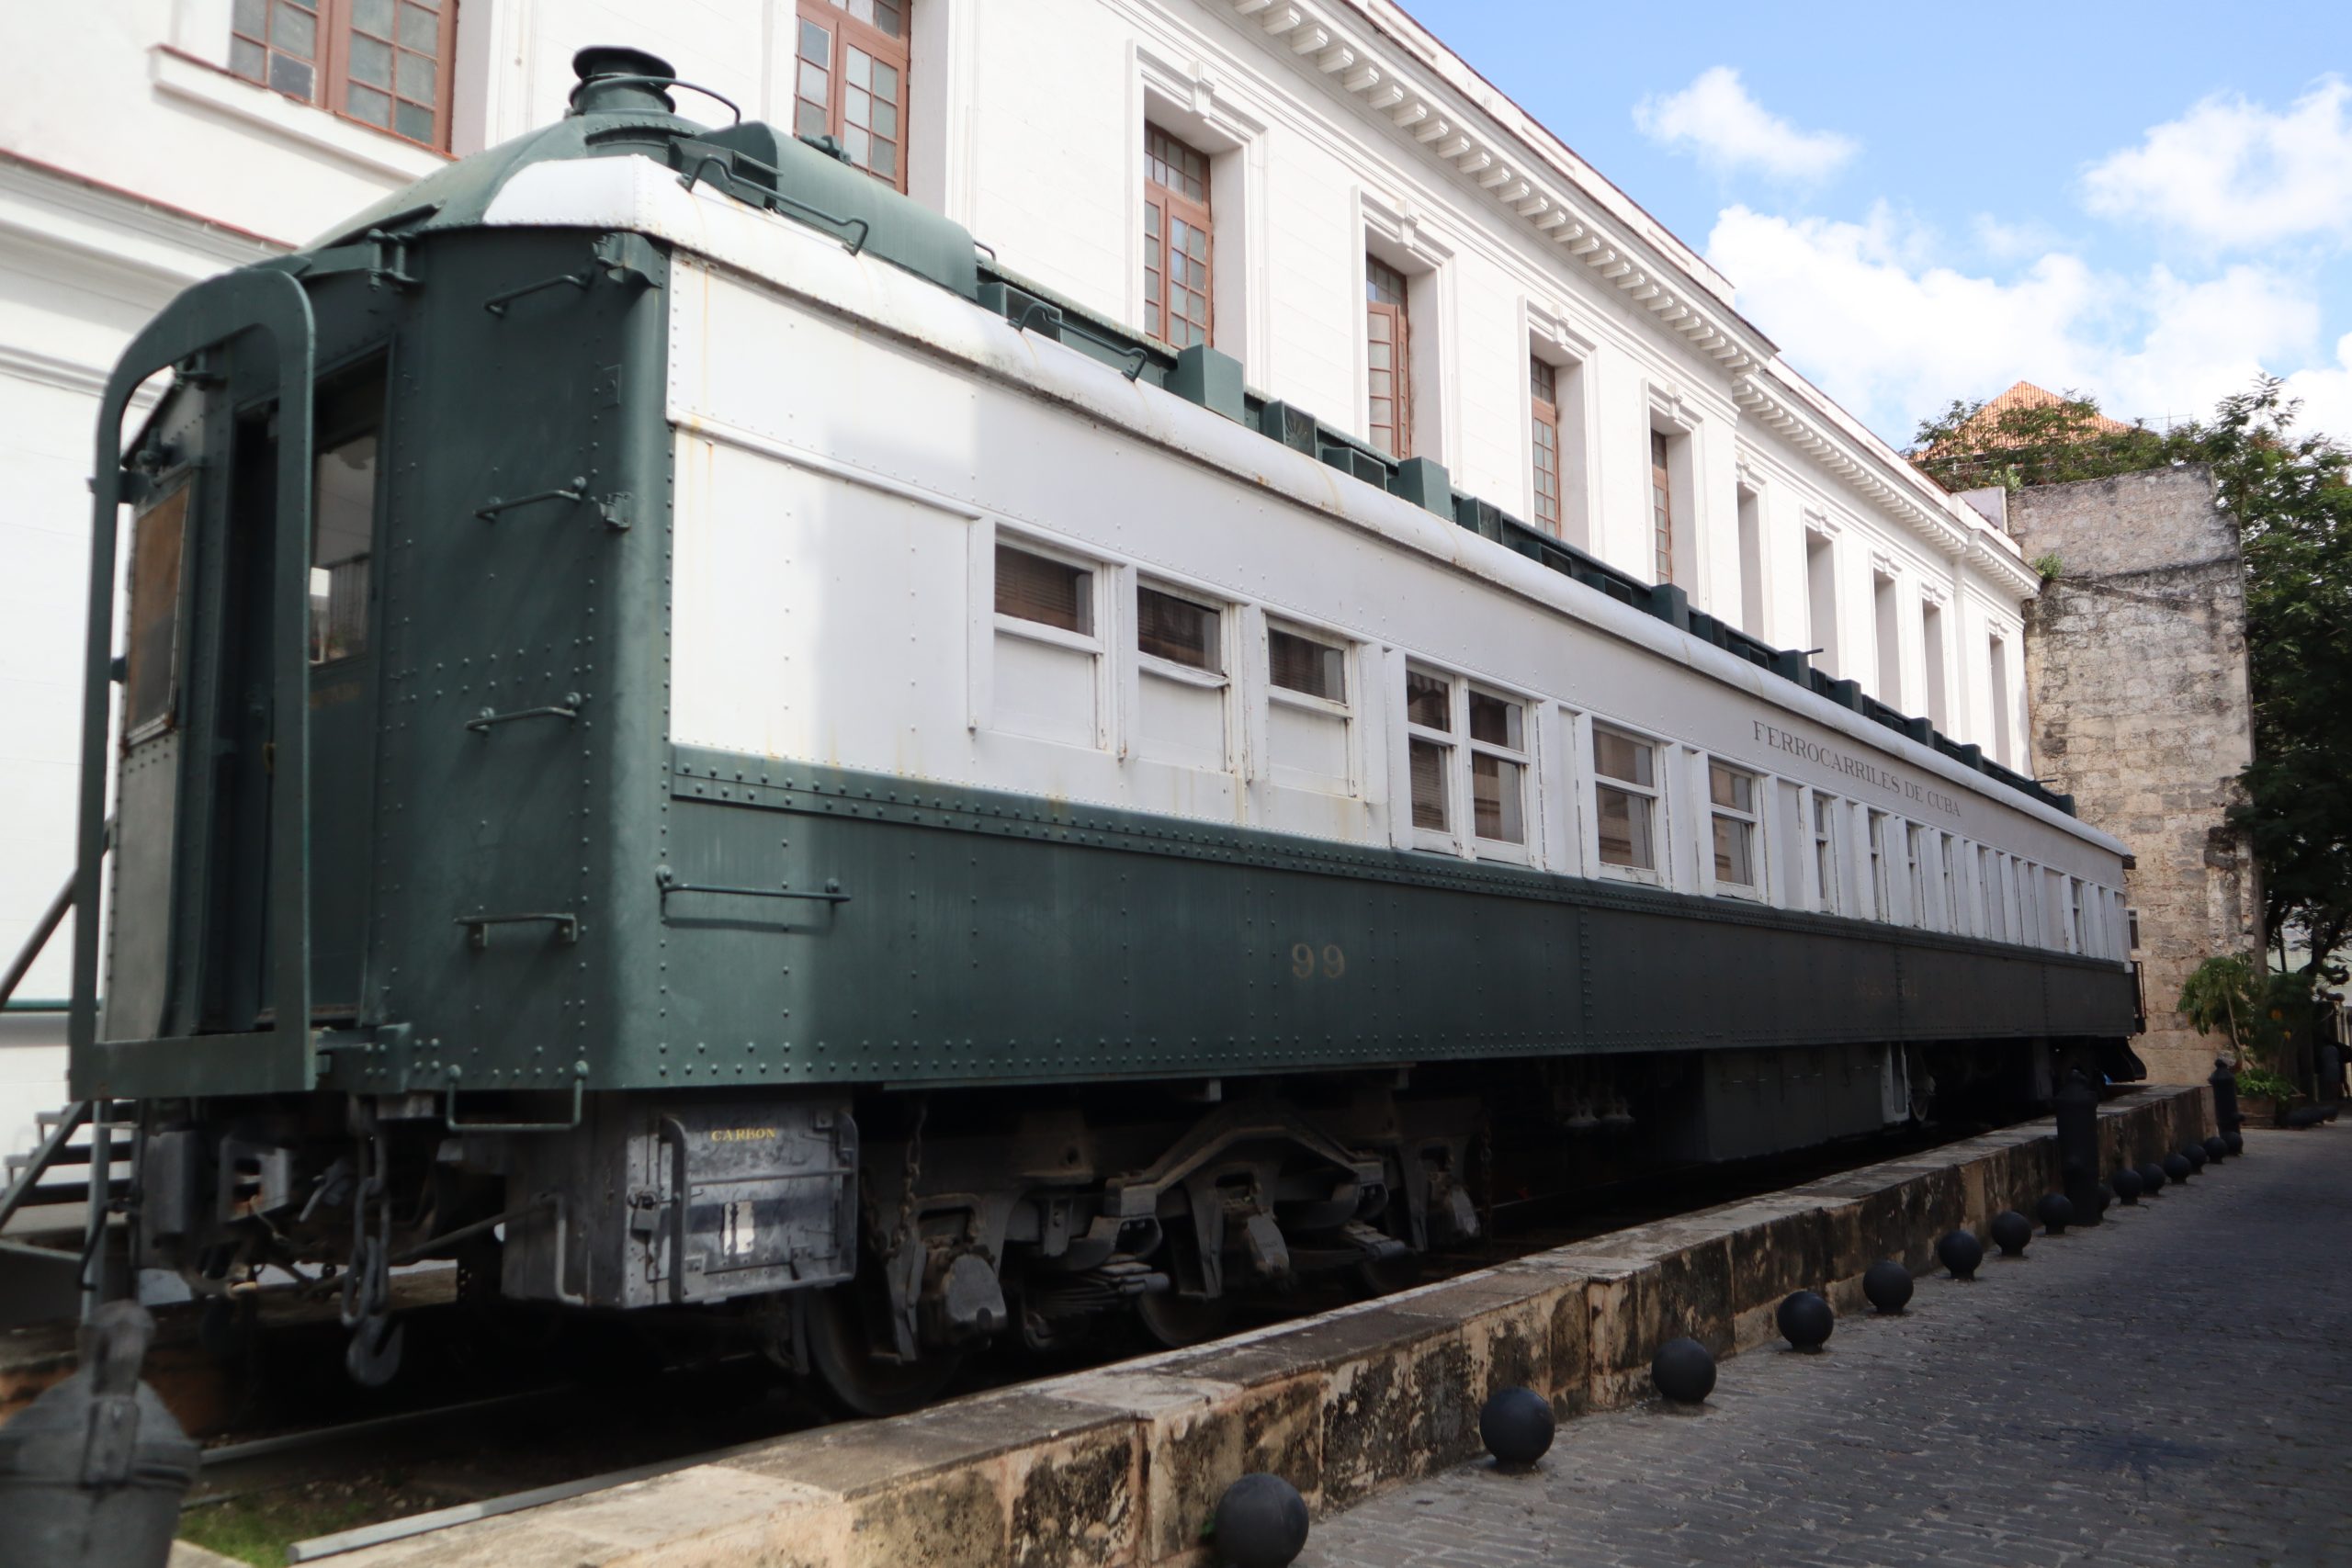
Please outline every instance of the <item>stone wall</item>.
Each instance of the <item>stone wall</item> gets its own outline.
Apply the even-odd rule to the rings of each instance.
[[[2129,843],[2138,863],[2126,877],[2127,902],[2136,910],[2150,1029],[2135,1045],[2156,1082],[2200,1082],[2211,1070],[2219,1039],[2199,1036],[2172,1007],[2185,976],[2208,955],[2259,947],[2260,893],[2246,834],[2226,823],[2225,811],[2245,797],[2237,777],[2252,758],[2253,737],[2245,633],[2244,572],[2235,522],[2218,506],[2211,471],[2201,466],[2162,469],[2108,479],[2026,489],[2009,498],[2008,522],[2029,561],[2056,555],[2060,571],[2028,607],[2026,658],[2036,773],[2075,795],[2082,818]]]

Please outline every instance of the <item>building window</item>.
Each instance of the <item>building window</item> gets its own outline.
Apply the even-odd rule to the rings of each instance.
[[[2125,912],[2130,953],[2136,954],[2142,949],[2142,941],[2139,910],[2135,908],[2126,908]]]
[[[1713,818],[1713,879],[1718,887],[1755,890],[1757,885],[1758,776],[1712,759],[1709,763],[1709,790]]]
[[[1897,588],[1894,577],[1872,570],[1873,619],[1876,646],[1876,697],[1882,703],[1899,709],[1903,706]]]
[[[1369,396],[1369,440],[1375,448],[1396,459],[1411,456],[1411,426],[1409,344],[1407,279],[1401,272],[1373,256],[1365,260],[1367,300],[1367,356]]]
[[[1812,796],[1812,830],[1817,884],[1818,908],[1822,912],[1838,913],[1840,906],[1836,829],[1837,798],[1815,791]]]
[[[1533,515],[1537,525],[1556,537],[1563,532],[1561,427],[1556,368],[1547,361],[1531,356],[1531,392]]]
[[[802,137],[833,136],[852,164],[900,190],[906,187],[904,144],[908,56],[907,0],[800,0],[794,130]]]
[[[446,150],[448,144],[448,99],[458,0],[232,0],[229,68],[235,73],[287,95],[427,147]]]
[[[1668,434],[1655,430],[1650,433],[1650,441],[1655,581],[1662,585],[1673,581],[1673,517],[1674,501],[1671,475],[1671,446]]]
[[[1603,864],[1648,871],[1657,869],[1655,820],[1658,807],[1653,745],[1615,730],[1594,727],[1593,741],[1600,860]]]
[[[1466,695],[1474,835],[1492,843],[1523,846],[1526,841],[1524,791],[1529,761],[1521,703],[1472,687]]]
[[[1886,836],[1890,819],[1887,813],[1869,809],[1867,825],[1871,883],[1874,918],[1882,922],[1890,921],[1892,918]]]
[[[1940,607],[1931,603],[1922,603],[1923,678],[1926,688],[1926,716],[1936,729],[1942,731],[1949,728],[1949,713],[1946,670],[1944,619]]]
[[[1737,492],[1737,520],[1741,581],[1742,627],[1750,637],[1764,637],[1764,552],[1761,497],[1758,491],[1742,486]]]
[[[1148,333],[1180,349],[1211,343],[1211,265],[1210,162],[1207,155],[1147,123],[1145,170],[1145,323]]]
[[[1820,659],[1818,667],[1834,676],[1839,671],[1834,543],[1828,537],[1808,531],[1805,541],[1808,620],[1808,639]]]
[[[1993,723],[1992,728],[1996,761],[2004,767],[2014,767],[2012,731],[2012,699],[2009,690],[2007,642],[2001,637],[1992,637],[1989,642],[1989,680]]]

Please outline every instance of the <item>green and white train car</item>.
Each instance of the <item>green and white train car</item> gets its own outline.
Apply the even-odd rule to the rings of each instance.
[[[459,1256],[477,1289],[599,1308],[717,1306],[860,1410],[920,1401],[968,1346],[1006,1332],[1043,1343],[1114,1309],[1175,1340],[1205,1331],[1227,1292],[1325,1268],[1370,1270],[1476,1231],[1493,1133],[1541,1158],[1606,1126],[1642,1158],[1725,1159],[1874,1129],[1975,1088],[2027,1089],[2064,1054],[2128,1077],[2135,1002],[2120,902],[2126,852],[2031,783],[1464,495],[1242,385],[1233,360],[1138,340],[1002,270],[960,230],[776,129],[681,119],[650,56],[587,51],[571,118],[434,175],[311,249],[190,289],[125,356],[100,431],[81,897],[112,911],[77,938],[75,1093],[138,1102],[139,1254],[216,1295],[265,1265],[344,1269],[355,1373],[381,1378],[398,1355],[385,1278],[396,1261]],[[123,450],[115,434],[134,388],[169,370],[162,402]]]

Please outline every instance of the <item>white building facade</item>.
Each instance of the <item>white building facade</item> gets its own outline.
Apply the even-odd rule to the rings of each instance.
[[[652,51],[751,117],[839,137],[854,160],[967,227],[1008,266],[1096,311],[1180,345],[1205,340],[1242,361],[1250,385],[1397,454],[1442,462],[1455,484],[1641,578],[1675,581],[1698,607],[1778,647],[1816,649],[1815,664],[2029,775],[2020,605],[2038,582],[2006,534],[1931,484],[1781,362],[1773,344],[1736,313],[1728,281],[1388,0],[125,0],[97,7],[12,7],[0,34],[27,70],[0,108],[0,472],[12,504],[0,513],[0,960],[16,953],[72,868],[93,419],[107,369],[143,321],[188,283],[302,243],[432,169],[561,115],[579,46],[625,42]],[[71,937],[60,932],[0,1020],[0,1148],[24,1145],[34,1110],[62,1099],[62,1014]],[[686,93],[682,112],[724,119],[727,110]]]

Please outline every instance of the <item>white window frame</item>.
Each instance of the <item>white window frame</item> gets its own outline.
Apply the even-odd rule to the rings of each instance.
[[[1268,710],[1276,704],[1340,720],[1344,726],[1349,798],[1363,799],[1365,769],[1363,761],[1363,728],[1359,708],[1361,694],[1368,678],[1360,643],[1343,633],[1291,615],[1261,612],[1253,617],[1263,630],[1250,637],[1254,675],[1266,694]],[[1344,698],[1339,702],[1273,683],[1272,677],[1271,637],[1278,632],[1340,651]],[[1318,794],[1306,784],[1285,784],[1274,777],[1270,738],[1260,715],[1251,715],[1250,772],[1282,787]],[[1409,798],[1404,806],[1409,822]]]
[[[1666,869],[1671,863],[1671,848],[1668,834],[1666,776],[1671,743],[1657,736],[1614,721],[1594,718],[1588,726],[1577,769],[1589,778],[1593,800],[1586,835],[1589,861],[1598,875],[1662,886],[1666,881]],[[1653,863],[1645,868],[1604,862],[1600,855],[1600,811],[1597,795],[1601,789],[1615,789],[1650,802],[1650,836]],[[1649,786],[1600,773],[1598,767],[1598,736],[1605,730],[1649,750],[1653,782]]]
[[[986,622],[990,629],[990,701],[985,727],[1013,739],[1042,745],[1070,744],[1001,730],[993,709],[993,636],[1009,635],[1091,656],[1094,664],[1096,750],[1114,750],[1122,704],[1117,687],[1119,660],[1108,657],[1121,628],[1118,610],[1133,571],[1129,567],[1001,525],[976,532],[975,543],[986,565],[981,589]],[[1079,634],[996,610],[996,548],[1007,547],[1090,572],[1090,634]]]
[[[1467,801],[1463,797],[1467,770],[1461,757],[1461,730],[1464,707],[1464,677],[1424,661],[1408,658],[1405,665],[1406,682],[1398,712],[1406,787],[1405,796],[1399,804],[1409,825],[1411,847],[1460,855],[1467,853],[1470,836],[1466,829]],[[1412,791],[1411,749],[1415,740],[1442,748],[1443,829],[1430,829],[1420,825]],[[1410,711],[1410,681],[1415,674],[1445,682],[1448,728],[1439,729],[1413,721]]]
[[[1885,840],[1888,824],[1896,819],[1889,813],[1877,808],[1865,807],[1866,852],[1869,858],[1873,918],[1882,923],[1893,920],[1890,878],[1889,848]]]
[[[1702,886],[1715,895],[1763,902],[1768,896],[1767,866],[1769,863],[1765,807],[1772,783],[1771,777],[1728,758],[1702,753],[1699,758],[1703,799],[1708,815],[1708,829],[1700,850]],[[1723,882],[1716,876],[1713,826],[1719,816],[1745,824],[1748,831],[1749,863],[1754,880],[1746,885]],[[1713,774],[1716,766],[1750,781],[1751,808],[1746,812],[1716,803],[1713,792]]]
[[[1838,840],[1839,797],[1825,790],[1808,788],[1804,835],[1810,852],[1809,868],[1815,912],[1832,915],[1844,914],[1841,882],[1844,860]],[[1827,866],[1823,866],[1824,850],[1827,851]]]
[[[1454,712],[1462,743],[1459,754],[1464,828],[1471,852],[1475,857],[1527,864],[1538,859],[1541,802],[1536,784],[1536,701],[1491,683],[1464,678],[1459,682]],[[1476,833],[1472,757],[1482,754],[1491,756],[1519,768],[1521,842],[1488,839]],[[1469,702],[1473,694],[1514,705],[1518,709],[1521,744],[1519,749],[1476,739],[1469,728]]]
[[[1128,715],[1124,732],[1134,737],[1141,732],[1140,681],[1147,676],[1196,688],[1220,691],[1223,765],[1216,770],[1153,759],[1153,765],[1185,768],[1199,773],[1239,773],[1242,743],[1236,705],[1238,629],[1245,609],[1221,592],[1176,578],[1128,570],[1124,572],[1119,592],[1125,608],[1124,664],[1120,676],[1122,710]],[[1213,610],[1218,618],[1215,649],[1218,668],[1215,673],[1145,652],[1138,643],[1141,631],[1140,595],[1147,589]]]

